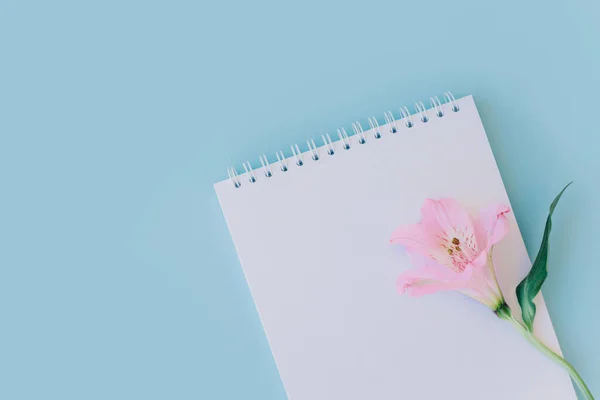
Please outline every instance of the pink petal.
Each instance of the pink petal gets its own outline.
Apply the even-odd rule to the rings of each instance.
[[[424,268],[428,269],[431,268],[437,275],[437,279],[445,280],[449,280],[456,279],[457,273],[452,270],[429,256],[425,256],[419,253],[413,251],[407,250],[407,253],[410,259],[412,265],[418,269]]]
[[[456,290],[465,288],[470,278],[471,270],[466,270],[462,273],[458,274],[451,271],[440,265],[428,265],[406,271],[399,276],[397,282],[397,289],[400,294],[407,292],[412,296],[420,296],[429,294],[444,290]]]
[[[480,267],[486,265],[488,256],[488,249],[485,249],[470,263],[476,267]]]
[[[466,210],[455,200],[451,198],[437,200],[427,199],[424,204],[421,211],[422,215],[422,224],[426,235],[430,237],[436,242],[430,251],[431,256],[441,263],[453,269],[462,269],[466,263],[470,262],[477,257],[479,250],[476,239],[474,226],[470,216]],[[454,258],[449,250],[455,251],[454,246],[460,246],[463,252],[459,262]],[[454,245],[452,243],[455,238],[458,242]]]
[[[509,221],[505,214],[509,213],[511,209],[507,206],[502,204],[495,204],[480,211],[478,218],[475,224],[475,231],[480,249],[488,250],[495,244],[505,237],[509,229]]]
[[[421,224],[415,224],[411,225],[405,225],[398,228],[393,232],[390,242],[396,244],[402,244],[410,252],[416,252],[428,257],[432,250],[431,249],[435,247],[435,243],[431,243],[433,238],[428,237]]]
[[[481,265],[471,265],[471,277],[465,289],[460,291],[463,293],[477,300],[491,308],[492,308],[498,305],[502,298],[502,293],[492,272],[493,265],[487,262],[487,256],[486,259]],[[486,250],[481,254],[489,254]]]
[[[422,216],[422,222],[424,229],[429,236],[441,236],[450,234],[456,231],[462,231],[466,237],[474,232],[472,221],[467,211],[455,200],[451,198],[447,198],[439,200],[427,199],[424,204],[421,210]]]

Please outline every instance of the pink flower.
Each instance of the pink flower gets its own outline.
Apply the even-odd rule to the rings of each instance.
[[[509,225],[506,215],[511,209],[505,205],[494,205],[483,210],[474,218],[454,199],[448,198],[439,200],[426,199],[421,211],[422,217],[421,223],[399,227],[392,235],[391,242],[404,245],[413,264],[419,268],[406,271],[400,275],[397,282],[398,291],[402,294],[406,292],[413,296],[420,296],[443,290],[454,290],[459,291],[477,300],[495,310],[498,306],[504,303],[503,295],[498,285],[491,257],[492,247],[508,233]]]

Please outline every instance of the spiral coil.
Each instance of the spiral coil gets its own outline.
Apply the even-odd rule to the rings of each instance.
[[[392,112],[388,111],[384,113],[385,125],[380,126],[377,120],[374,116],[367,118],[373,139],[380,139],[384,137],[384,133],[397,134],[400,130],[396,122],[403,121],[407,128],[412,128],[415,124],[412,116],[416,116],[421,123],[427,123],[430,119],[428,112],[422,101],[414,103],[415,113],[411,115],[407,107],[399,108],[400,119],[396,120]],[[359,121],[351,123],[354,134],[349,136],[343,127],[337,129],[339,141],[333,142],[328,132],[321,136],[326,154],[330,156],[335,156],[335,144],[340,143],[344,151],[352,148],[351,142],[353,137],[358,137],[358,145],[367,143],[368,139]],[[441,102],[437,96],[430,97],[431,110],[438,119],[444,117],[442,104],[451,104],[451,111],[456,112],[460,111],[455,98],[451,92],[445,92],[444,97],[444,103]],[[272,178],[277,171],[273,169],[265,154],[259,156],[264,178]],[[255,171],[251,166],[250,162],[246,161],[242,164],[245,171],[244,175],[249,183],[256,183],[259,179]],[[242,176],[237,171],[235,167],[228,167],[229,178],[235,188],[240,188],[242,184]],[[298,145],[291,145],[292,156],[297,167],[301,167],[306,163]],[[320,159],[319,149],[313,139],[307,140],[308,154],[314,162]],[[283,151],[278,151],[276,155],[279,171],[284,172],[289,171],[288,161],[285,157]],[[390,130],[386,132],[381,128],[385,127]]]

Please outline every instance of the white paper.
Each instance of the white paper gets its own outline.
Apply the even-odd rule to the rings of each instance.
[[[419,222],[421,205],[426,198],[453,197],[474,210],[495,202],[509,201],[473,100],[470,96],[457,101],[461,111],[453,112],[449,104],[443,105],[444,116],[440,118],[431,110],[426,124],[413,115],[414,126],[408,129],[402,121],[397,121],[398,133],[391,134],[387,125],[381,126],[382,139],[375,139],[371,131],[364,132],[368,143],[358,145],[357,136],[351,137],[351,150],[346,150],[336,141],[334,156],[319,148],[320,160],[312,160],[309,153],[303,154],[304,166],[296,166],[293,157],[288,160],[289,170],[283,173],[274,162],[272,177],[266,178],[262,169],[256,170],[257,182],[250,183],[247,175],[242,175],[240,189],[227,180],[214,185],[289,399],[298,400],[496,399],[500,400],[577,399],[568,375],[527,343],[511,325],[498,319],[488,308],[458,293],[444,292],[418,298],[397,295],[395,285],[398,274],[411,267],[401,247],[388,244],[396,226]],[[494,250],[499,279],[510,306],[519,313],[513,289],[529,270],[530,261],[513,215],[510,233]],[[535,334],[558,352],[559,347],[545,306],[539,298]]]

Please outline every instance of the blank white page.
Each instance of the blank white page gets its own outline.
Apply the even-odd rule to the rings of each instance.
[[[473,211],[493,202],[510,203],[475,105],[471,96],[457,100],[460,111],[452,112],[450,104],[443,104],[444,117],[439,117],[430,109],[428,123],[413,115],[414,127],[408,128],[403,120],[397,121],[398,132],[392,135],[389,124],[381,126],[382,138],[374,139],[372,131],[365,131],[367,142],[359,145],[356,135],[351,137],[351,149],[344,150],[339,141],[334,143],[335,154],[329,155],[324,147],[318,149],[320,158],[315,162],[308,152],[303,154],[304,166],[297,166],[292,158],[288,159],[289,170],[283,173],[274,162],[272,177],[266,178],[262,169],[255,170],[257,182],[251,183],[247,174],[241,175],[241,187],[235,188],[230,179],[214,185],[289,400],[415,400],[428,399],[493,400],[577,399],[568,375],[528,344],[509,323],[499,320],[490,309],[456,292],[443,292],[423,297],[399,296],[395,286],[398,274],[411,267],[401,246],[388,244],[391,234],[399,225],[415,223],[420,220],[420,208],[426,198],[453,197]],[[531,264],[513,214],[509,235],[495,247],[494,258],[501,285],[514,314],[520,314],[513,289],[527,273]],[[558,344],[543,300],[539,297],[535,333],[558,352]]]

